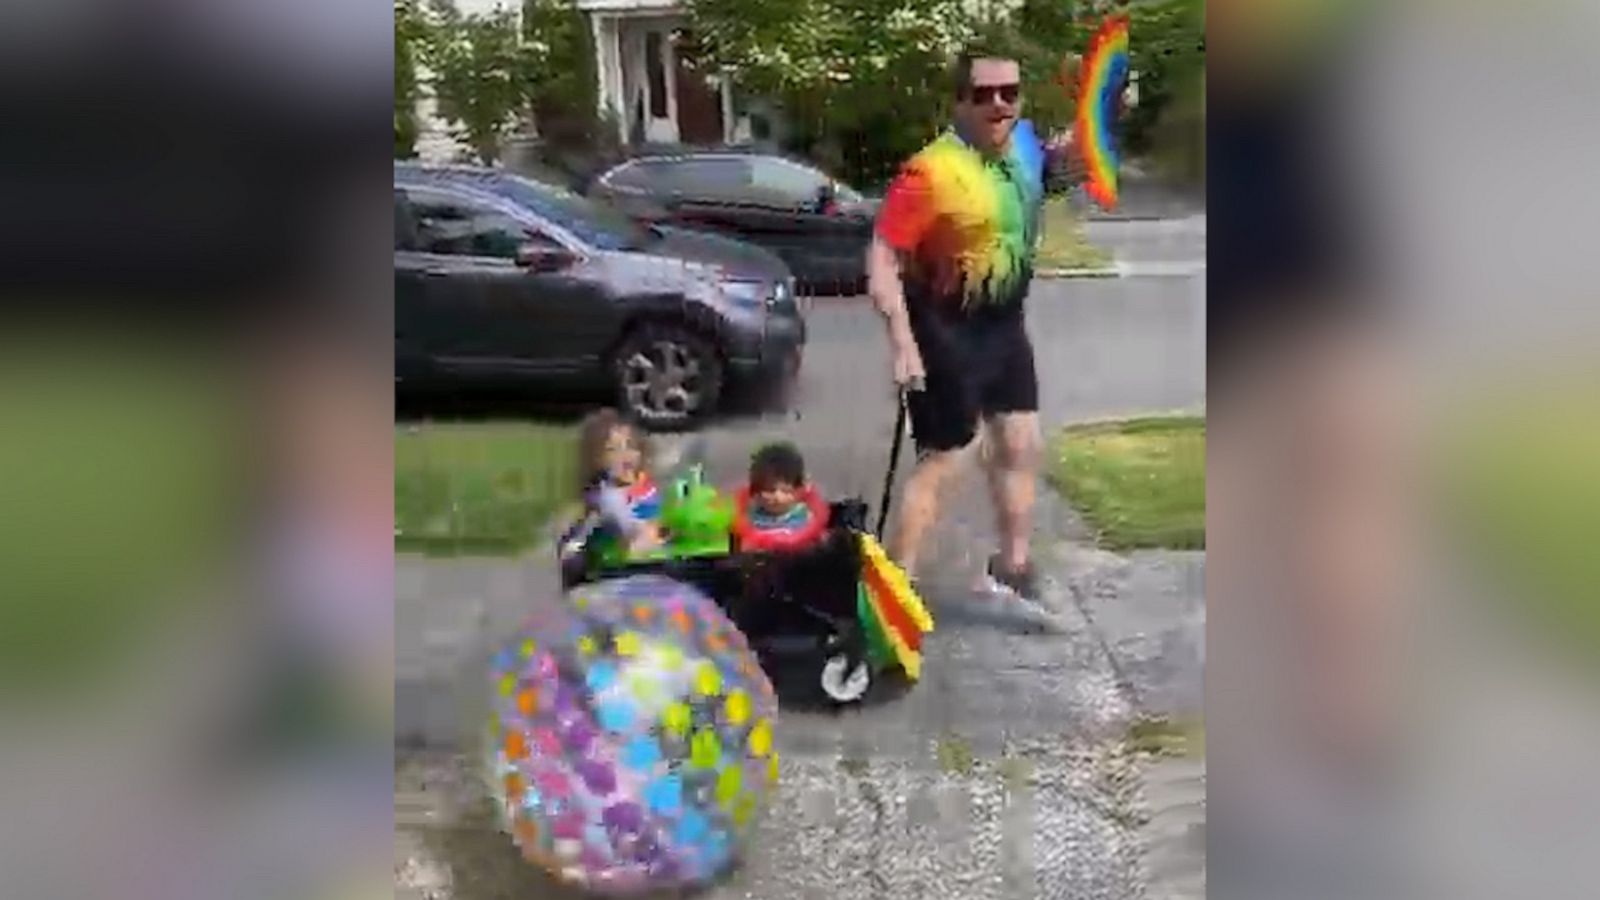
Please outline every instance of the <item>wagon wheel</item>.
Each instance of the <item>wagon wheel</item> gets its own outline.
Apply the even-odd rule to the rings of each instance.
[[[825,694],[833,701],[840,704],[855,703],[864,698],[872,684],[871,664],[864,657],[845,652],[840,652],[827,657],[821,669],[819,683]]]
[[[873,666],[862,635],[857,627],[845,627],[831,639],[819,675],[819,684],[826,696],[838,704],[854,703],[863,699],[871,688],[873,681]]]

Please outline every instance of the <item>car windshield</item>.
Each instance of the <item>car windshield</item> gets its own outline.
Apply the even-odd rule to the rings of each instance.
[[[655,236],[622,213],[561,188],[513,175],[505,175],[500,178],[498,193],[563,227],[585,242],[602,249],[613,250],[640,250],[655,241]]]

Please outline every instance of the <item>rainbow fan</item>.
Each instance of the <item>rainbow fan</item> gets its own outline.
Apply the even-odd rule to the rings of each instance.
[[[1112,127],[1121,108],[1121,103],[1129,72],[1129,18],[1125,15],[1115,15],[1107,18],[1093,37],[1081,65],[1076,121],[1077,142],[1087,170],[1087,192],[1104,209],[1111,210],[1118,203],[1119,189],[1118,176],[1119,156]]]
[[[933,630],[933,620],[902,570],[890,559],[872,535],[863,534],[860,538],[863,574],[858,596],[858,614],[866,630],[870,652],[878,664],[897,664],[912,681],[920,678],[922,636]]]

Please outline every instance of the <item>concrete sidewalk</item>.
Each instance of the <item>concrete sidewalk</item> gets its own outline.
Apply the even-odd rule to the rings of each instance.
[[[925,679],[903,698],[835,715],[786,712],[777,733],[783,764],[779,795],[743,867],[710,898],[1196,898],[1204,896],[1203,763],[1142,761],[1126,739],[1131,723],[1148,716],[1193,717],[1200,713],[1204,634],[1204,554],[1144,553],[1122,557],[1089,549],[1076,515],[1048,491],[1039,509],[1040,565],[1070,625],[1067,635],[1030,635],[985,612],[968,587],[992,541],[986,505],[976,471],[953,500],[928,552],[940,562],[925,593],[940,625],[926,646]],[[530,605],[555,600],[555,576],[541,559],[514,561],[399,561],[397,624],[412,640],[397,648],[397,896],[460,898],[559,896],[494,830],[466,760],[474,758],[460,736],[482,702],[482,660],[494,637],[515,626]],[[709,452],[712,473],[744,454],[713,445]]]

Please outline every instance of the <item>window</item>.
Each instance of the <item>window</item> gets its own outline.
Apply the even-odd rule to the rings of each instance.
[[[784,160],[773,158],[758,158],[753,161],[752,168],[753,197],[757,202],[788,206],[814,204],[823,188],[831,184],[832,180],[820,172]]]
[[[747,198],[751,179],[751,169],[748,160],[735,157],[693,157],[676,160],[663,166],[661,175],[655,182],[654,190],[658,193],[671,195],[675,194],[694,199],[717,199],[734,201]]]
[[[425,252],[448,255],[489,257],[514,259],[520,247],[532,241],[549,241],[513,218],[487,205],[445,193],[428,191],[410,191],[411,205],[417,225],[420,249]]]
[[[680,196],[691,199],[711,199],[738,200],[748,194],[751,181],[751,170],[748,160],[737,157],[704,156],[700,157],[675,157],[638,160],[624,165],[608,177],[608,183],[615,188],[645,192],[660,197]]]
[[[654,189],[662,179],[663,167],[660,163],[646,162],[631,162],[615,170],[606,180],[611,186],[625,189],[646,191]]]
[[[552,185],[544,184],[518,176],[506,175],[501,177],[494,192],[558,227],[585,243],[611,250],[638,250],[650,244],[650,236],[627,217],[614,209]]]
[[[669,115],[667,97],[666,74],[662,35],[661,31],[651,30],[645,36],[645,60],[649,91],[650,116],[656,119],[666,119]]]

